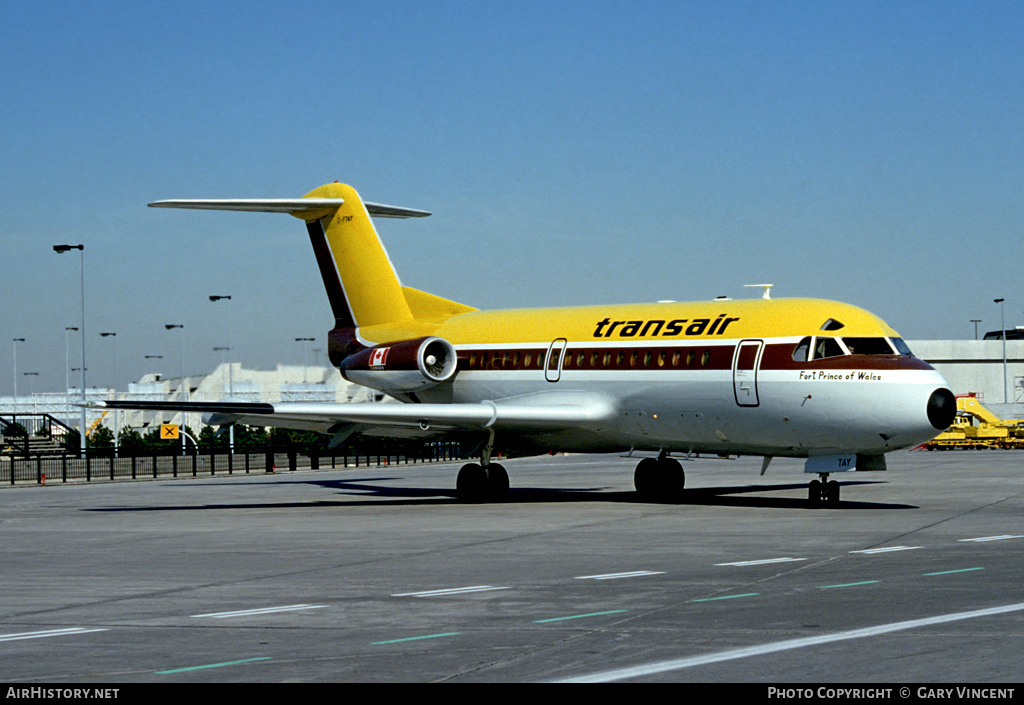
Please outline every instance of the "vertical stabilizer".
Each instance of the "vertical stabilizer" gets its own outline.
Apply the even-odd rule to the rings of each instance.
[[[314,199],[340,199],[344,201],[335,210],[314,220],[307,220],[307,227],[338,327],[363,327],[407,321],[413,317],[393,266],[376,232],[366,207],[353,187],[334,182],[314,190],[304,197]]]
[[[348,331],[344,339],[353,339],[356,328],[384,327],[389,329],[378,334],[413,337],[429,333],[429,328],[454,315],[475,309],[403,286],[375,230],[371,217],[401,218],[429,216],[430,212],[363,201],[352,187],[335,182],[317,188],[302,198],[165,200],[149,203],[151,207],[287,213],[305,221],[335,319],[335,331]]]

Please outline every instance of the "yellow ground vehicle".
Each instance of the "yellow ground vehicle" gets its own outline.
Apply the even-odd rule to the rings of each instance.
[[[921,447],[931,450],[950,450],[994,448],[999,449],[1024,449],[1024,420],[1003,420],[981,403],[976,394],[957,395],[957,413],[952,426]]]

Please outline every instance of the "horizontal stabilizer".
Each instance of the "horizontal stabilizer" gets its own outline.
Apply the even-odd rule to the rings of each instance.
[[[342,198],[295,198],[293,199],[203,199],[163,200],[149,203],[149,207],[215,210],[285,213],[301,218],[306,214],[317,214],[337,209],[345,202]],[[392,218],[426,217],[432,213],[420,210],[374,203],[363,202],[370,216]]]

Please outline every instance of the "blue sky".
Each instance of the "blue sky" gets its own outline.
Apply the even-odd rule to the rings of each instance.
[[[228,338],[244,365],[265,367],[304,360],[299,337],[323,339],[332,321],[303,225],[288,216],[147,209],[146,202],[166,198],[299,196],[330,180],[352,183],[367,200],[432,210],[430,219],[377,224],[403,283],[481,308],[758,296],[744,284],[774,282],[773,296],[809,296],[847,301],[877,313],[909,339],[974,337],[970,319],[982,319],[981,331],[999,328],[998,296],[1006,298],[1006,325],[1024,324],[1021,281],[1024,209],[1024,4],[1017,2],[723,2],[474,1],[250,2],[8,2],[0,6],[0,238],[4,308],[0,326],[0,395],[12,391],[12,338],[18,337],[18,375],[35,370],[34,391],[63,390],[66,326],[78,326],[78,253],[54,255],[52,244],[85,242],[89,383],[110,385],[112,344],[98,333],[114,331],[119,384],[149,371],[178,375],[179,333],[163,325],[184,323],[186,373],[208,371]],[[230,294],[231,304],[209,303],[210,294]]]

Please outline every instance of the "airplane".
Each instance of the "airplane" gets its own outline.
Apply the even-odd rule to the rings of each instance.
[[[761,298],[484,311],[402,285],[370,217],[419,218],[430,212],[363,201],[353,187],[335,181],[294,199],[169,200],[150,203],[151,207],[287,213],[304,221],[335,320],[329,335],[329,359],[346,380],[381,391],[400,403],[128,402],[93,402],[105,408],[202,412],[204,423],[225,427],[236,423],[318,431],[331,436],[330,448],[360,434],[396,437],[460,437],[481,460],[463,465],[456,479],[457,497],[472,502],[500,500],[509,491],[508,472],[492,459],[499,452],[521,455],[563,452],[646,454],[634,470],[634,484],[639,496],[652,501],[679,501],[686,484],[679,457],[761,455],[763,475],[773,457],[805,458],[804,473],[819,475],[807,485],[810,505],[838,504],[841,485],[829,474],[854,470],[885,470],[885,454],[928,441],[953,423],[957,400],[937,370],[914,356],[897,332],[875,315],[853,305],[818,299],[771,298],[768,284]]]

